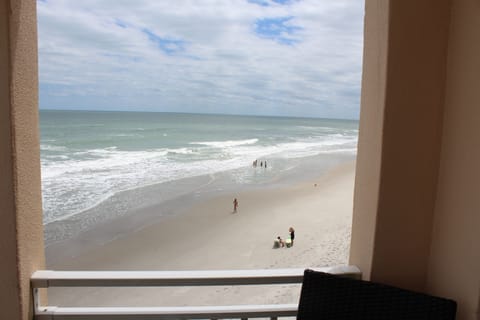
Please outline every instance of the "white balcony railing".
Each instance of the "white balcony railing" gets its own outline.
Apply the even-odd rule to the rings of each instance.
[[[231,270],[209,271],[50,271],[37,271],[32,275],[31,282],[35,305],[35,320],[70,320],[74,319],[95,320],[121,320],[200,319],[225,319],[272,318],[297,316],[297,304],[249,305],[215,306],[161,307],[67,307],[47,306],[41,305],[39,289],[54,287],[161,287],[184,286],[214,286],[237,285],[268,285],[302,283],[304,269],[263,269],[261,270]],[[354,266],[344,266],[346,267],[323,268],[312,268],[312,269],[359,279],[361,275],[360,270]]]

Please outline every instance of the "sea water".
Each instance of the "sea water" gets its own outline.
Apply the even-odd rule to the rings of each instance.
[[[206,192],[215,193],[246,187],[252,188],[277,184],[295,177],[314,176],[329,160],[340,157],[353,159],[356,153],[359,121],[346,120],[252,116],[133,112],[68,111],[40,110],[42,193],[47,245],[52,241],[65,239],[101,221],[106,221],[133,211],[143,206],[158,204],[186,194]],[[257,168],[252,166],[257,159]]]

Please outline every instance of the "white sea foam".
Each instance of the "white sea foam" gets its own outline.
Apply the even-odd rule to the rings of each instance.
[[[115,137],[142,137],[142,135],[138,134],[130,134],[124,133],[120,133],[118,134],[114,134],[110,136]]]
[[[258,139],[254,138],[254,139],[240,140],[236,140],[218,141],[214,141],[196,142],[192,142],[189,144],[200,145],[204,145],[218,148],[229,147],[254,144],[258,142]]]
[[[190,154],[199,153],[191,149],[185,148],[179,148],[177,149],[166,149],[167,153],[176,154],[184,154],[186,155]]]
[[[112,171],[118,168],[130,168],[136,164],[142,164],[151,159],[164,159],[164,157],[169,151],[165,149],[146,151],[117,151],[115,146],[104,149],[95,149],[73,153],[76,155],[91,156],[95,159],[78,160],[80,159],[70,159],[66,161],[49,163],[44,166],[42,173],[43,178],[52,178],[67,174],[72,175],[78,173],[83,175],[89,172],[93,172]],[[82,178],[80,174],[78,178]]]
[[[65,151],[68,149],[64,146],[58,146],[45,144],[41,144],[40,146],[40,150],[45,151]]]

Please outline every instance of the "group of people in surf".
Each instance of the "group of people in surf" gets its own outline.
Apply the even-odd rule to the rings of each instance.
[[[267,167],[267,162],[265,159],[264,161],[260,161],[260,167],[268,168]],[[253,165],[254,168],[256,168],[258,164],[258,160],[256,160],[258,159],[254,160],[252,165]]]
[[[295,235],[295,231],[293,227],[290,227],[289,230],[289,235],[285,240],[278,236],[277,237],[274,241],[273,249],[274,248],[278,248],[285,247],[289,248],[289,247],[293,246],[294,242]]]

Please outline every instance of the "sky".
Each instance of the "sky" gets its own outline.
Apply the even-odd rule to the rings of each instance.
[[[358,119],[359,113],[363,40],[364,1],[359,0],[97,0],[37,0],[38,14],[40,109],[111,110],[239,114]]]

